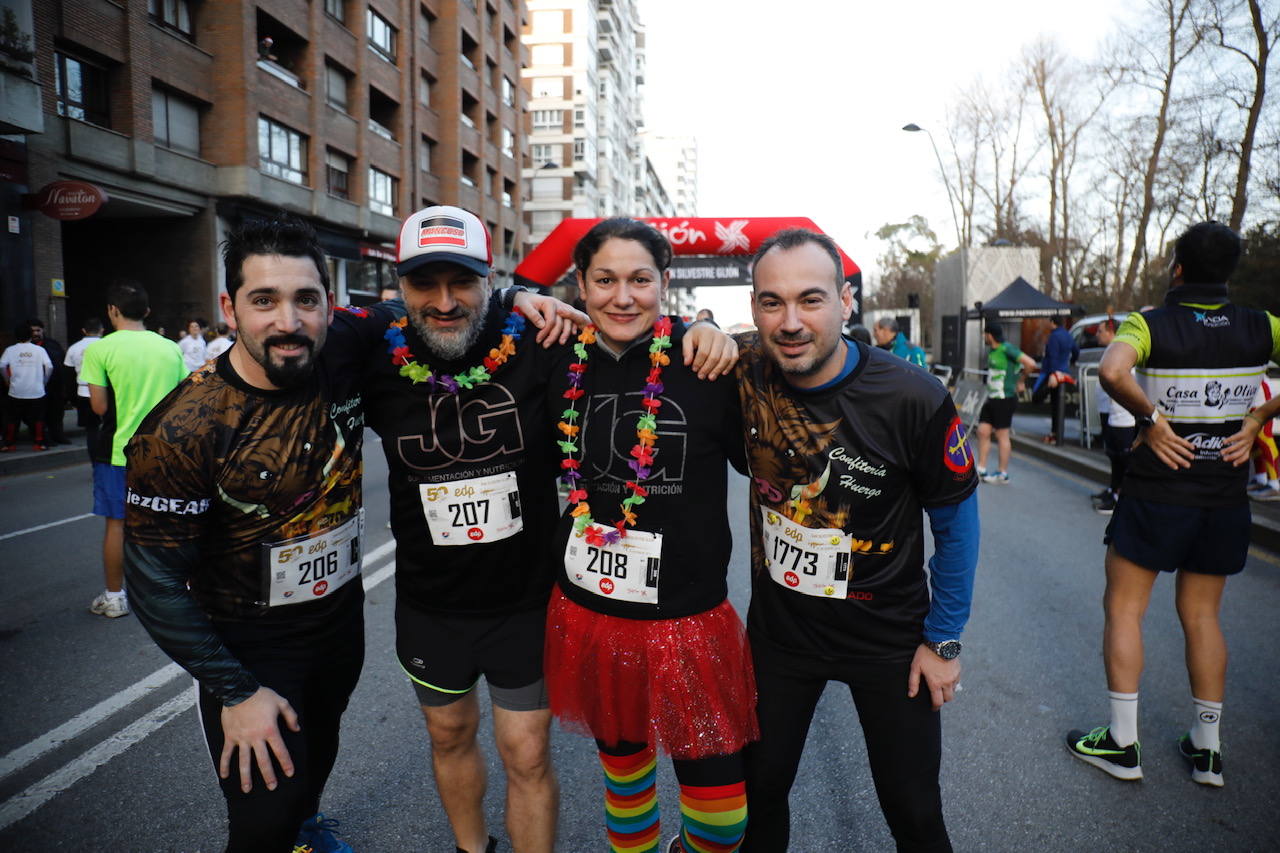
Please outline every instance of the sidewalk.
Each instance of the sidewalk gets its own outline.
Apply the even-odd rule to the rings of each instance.
[[[65,435],[72,443],[68,445],[54,444],[44,451],[34,451],[25,428],[19,433],[19,439],[16,450],[0,454],[0,476],[50,470],[71,465],[90,462],[86,450],[85,429],[76,426],[76,411],[67,411],[64,415],[64,425]]]
[[[1088,450],[1080,444],[1080,426],[1077,419],[1068,418],[1064,426],[1065,442],[1058,446],[1043,444],[1043,438],[1049,431],[1048,415],[1026,414],[1015,414],[1011,436],[1015,455],[1023,454],[1041,459],[1077,475],[1104,485],[1110,482],[1110,464],[1098,441]],[[1251,500],[1252,522],[1252,544],[1274,551],[1280,551],[1280,502],[1267,503]]]

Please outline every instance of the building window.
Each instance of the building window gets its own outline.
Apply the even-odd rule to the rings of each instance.
[[[561,165],[557,162],[559,155],[558,149],[562,146],[549,144],[535,144],[531,146],[531,153],[534,167],[537,168],[550,164]]]
[[[419,168],[424,172],[430,173],[434,155],[435,141],[424,135],[421,139],[419,150]]]
[[[389,217],[395,217],[395,202],[398,182],[395,177],[376,168],[370,166],[369,173],[369,208],[373,211]]]
[[[431,31],[437,17],[423,4],[419,10],[419,37],[425,40],[430,40]]]
[[[479,100],[464,89],[461,94],[461,113],[460,118],[463,124],[472,128],[477,128],[477,120],[479,116],[480,104]]]
[[[342,199],[349,199],[349,178],[352,162],[351,158],[333,149],[327,149],[326,154],[326,189],[329,194]]]
[[[533,128],[547,130],[563,130],[563,110],[535,110],[533,113]]]
[[[513,83],[508,77],[504,76],[501,83],[501,94],[503,103],[508,106],[515,106],[515,87]]]
[[[531,49],[531,65],[536,66],[564,66],[564,45],[557,43],[533,45]]]
[[[576,139],[573,144],[573,156],[574,160],[583,160],[585,156],[586,146],[585,140],[581,139]]]
[[[509,129],[504,127],[501,132],[501,149],[503,154],[510,157],[515,157],[515,134]]]
[[[399,104],[375,88],[369,87],[369,126],[372,131],[383,138],[394,141],[397,137],[396,130],[399,124]]]
[[[477,156],[467,151],[462,151],[462,172],[460,179],[463,184],[473,187],[477,187],[477,181],[480,177],[480,162]]]
[[[193,34],[190,4],[189,0],[149,0],[148,5],[149,14],[157,23],[169,29],[175,30],[188,38]]]
[[[574,127],[580,129],[585,127],[585,110],[581,108],[574,109]]]
[[[531,89],[531,98],[551,98],[560,99],[564,97],[564,83],[562,77],[541,77],[533,79]]]
[[[461,34],[461,51],[460,58],[465,65],[473,70],[478,70],[477,65],[477,61],[479,53],[479,43],[470,34],[463,30]]]
[[[339,22],[345,24],[346,18],[346,0],[324,0],[324,8],[325,12]]]
[[[305,185],[307,180],[307,138],[296,131],[263,116],[259,116],[258,128],[260,170],[265,174],[298,184]]]
[[[432,95],[436,81],[432,75],[423,69],[420,74],[419,87],[419,100],[425,106],[431,106],[432,102]]]
[[[195,103],[156,87],[153,91],[153,131],[156,144],[196,156],[200,155],[199,122],[199,108]]]
[[[370,48],[387,60],[394,64],[396,57],[396,30],[388,21],[371,9],[367,10],[367,35]]]
[[[61,115],[110,128],[108,101],[107,70],[84,62],[74,57],[55,52],[55,88],[57,95],[57,113]]]
[[[514,205],[514,200],[515,186],[514,182],[509,179],[503,179],[502,205],[511,209]],[[508,237],[505,242],[505,245],[510,246],[513,241]]]
[[[351,74],[350,76],[346,70],[331,62],[326,62],[325,66],[326,86],[326,99],[328,104],[344,112],[348,112],[348,93]]]

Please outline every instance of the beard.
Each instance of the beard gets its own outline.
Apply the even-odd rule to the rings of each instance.
[[[323,331],[318,341],[297,334],[272,336],[259,342],[251,341],[247,336],[243,336],[247,352],[264,370],[268,380],[278,388],[292,388],[302,384],[311,374],[315,364],[314,353],[323,343]],[[282,359],[278,362],[271,357],[270,348],[275,345],[299,345],[305,347],[306,352],[301,355]]]
[[[457,302],[451,312],[441,312],[431,308],[409,313],[410,321],[428,350],[434,357],[447,361],[459,360],[478,340],[484,329],[489,300],[489,288],[485,287],[485,294],[478,307],[473,308]],[[462,324],[454,328],[444,329],[430,325],[429,318],[445,320],[464,320]]]

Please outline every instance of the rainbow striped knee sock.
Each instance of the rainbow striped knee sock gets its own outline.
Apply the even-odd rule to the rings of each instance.
[[[727,785],[703,787],[681,785],[680,804],[682,823],[681,841],[687,853],[732,853],[739,850],[747,824],[747,807],[744,781]]]
[[[612,853],[650,853],[658,850],[660,832],[658,800],[656,794],[656,749],[651,746],[640,752],[625,756],[614,756],[599,751],[599,759],[605,775],[605,811],[607,836]]]

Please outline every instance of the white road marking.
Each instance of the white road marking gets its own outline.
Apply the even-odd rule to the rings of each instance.
[[[93,513],[86,513],[76,516],[0,535],[0,541],[26,534],[77,521],[87,518],[93,517]]]
[[[65,742],[73,739],[117,712],[165,685],[185,671],[177,664],[170,663],[141,680],[108,698],[40,737],[0,758],[0,781]]]
[[[193,705],[197,691],[192,687],[107,738],[84,753],[19,794],[0,805],[0,831],[29,815],[45,803],[135,744]]]
[[[195,692],[192,688],[111,736],[59,770],[0,805],[0,830],[23,818],[74,783],[163,725],[194,702]],[[0,781],[44,755],[184,674],[183,670],[177,663],[170,663],[45,734],[0,758]],[[394,550],[395,542],[390,540],[367,554],[362,561],[363,587],[367,593],[393,575],[394,559],[373,569],[373,564]]]

